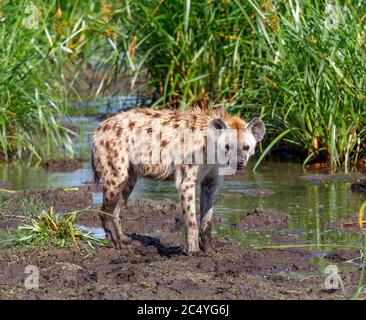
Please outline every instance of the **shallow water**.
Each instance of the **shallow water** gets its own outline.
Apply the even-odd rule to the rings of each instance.
[[[365,194],[350,192],[350,185],[354,179],[342,177],[337,179],[322,179],[316,174],[307,177],[300,164],[276,162],[266,162],[259,168],[257,173],[253,173],[250,168],[246,168],[244,176],[230,177],[220,189],[219,193],[236,195],[233,199],[227,200],[218,198],[215,203],[215,213],[223,220],[215,224],[215,233],[222,235],[227,235],[247,245],[254,246],[263,246],[293,243],[308,244],[319,251],[328,251],[332,245],[359,245],[361,236],[355,233],[345,232],[327,227],[326,223],[338,220],[351,214],[357,213],[360,206],[365,199]],[[9,181],[14,189],[62,188],[82,186],[93,181],[89,162],[86,162],[82,168],[73,172],[63,173],[48,172],[41,167],[31,166],[17,163],[5,165],[0,165],[0,181]],[[269,208],[290,214],[292,218],[288,229],[284,232],[276,232],[244,233],[231,225],[248,212],[258,207]],[[134,199],[144,198],[157,199],[169,198],[178,199],[173,182],[159,182],[140,178],[131,196]],[[92,117],[78,117],[71,120],[81,128],[81,137],[76,141],[79,152],[88,154],[91,134],[97,123]],[[94,193],[93,197],[95,203],[100,203],[102,198],[100,193]],[[259,196],[255,194],[258,189],[265,189],[267,194]]]

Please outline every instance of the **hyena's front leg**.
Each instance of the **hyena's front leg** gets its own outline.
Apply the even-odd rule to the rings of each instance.
[[[206,252],[211,249],[211,230],[212,226],[213,206],[213,201],[214,197],[217,187],[217,182],[215,178],[207,177],[201,183],[200,208],[200,231],[201,249]]]
[[[125,208],[128,197],[131,192],[136,181],[135,177],[131,177],[127,174],[114,175],[110,176],[105,179],[103,191],[103,204],[101,210],[106,213],[101,213],[100,216],[103,227],[106,233],[107,240],[112,241],[115,247],[119,247],[123,243],[128,243],[132,241],[123,233],[120,215],[121,211]]]
[[[100,216],[104,230],[106,234],[106,237],[109,242],[112,242],[115,247],[119,247],[121,243],[127,238],[123,233],[119,213],[121,206],[121,200],[120,198],[121,194],[119,189],[108,188],[104,192],[103,200],[103,204],[101,210]]]
[[[182,212],[184,216],[186,228],[187,250],[189,255],[196,253],[200,251],[198,240],[199,235],[198,232],[198,228],[196,215],[195,202],[195,183],[189,179],[185,179],[179,187],[180,191],[181,202],[182,208]]]

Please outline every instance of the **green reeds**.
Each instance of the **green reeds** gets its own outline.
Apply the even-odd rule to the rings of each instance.
[[[60,88],[63,84],[60,78],[55,77],[58,67],[56,50],[56,45],[46,39],[50,39],[47,22],[50,17],[50,12],[55,5],[30,8],[30,1],[21,1],[17,3],[11,2],[3,2],[0,6],[2,21],[0,27],[0,124],[0,156],[5,159],[26,157],[41,159],[51,150],[53,144],[72,152],[72,145],[69,136],[69,131],[58,124],[56,119],[63,115],[62,102],[63,95]]]
[[[61,155],[73,154],[72,132],[60,124],[68,110],[69,97],[75,100],[80,99],[80,73],[87,67],[100,71],[102,68],[112,70],[116,55],[111,43],[115,45],[113,29],[108,23],[108,17],[114,14],[108,6],[92,0],[87,1],[63,2],[54,0],[44,1],[22,1],[4,1],[0,3],[0,148],[0,159],[9,160],[16,158],[34,158],[39,161],[56,152]],[[94,96],[102,93],[102,89],[114,78],[106,70],[105,81],[103,80],[98,91]]]
[[[56,145],[71,152],[72,146],[68,130],[60,126],[57,120],[64,115],[69,97],[80,100],[81,81],[80,74],[87,69],[103,74],[96,90],[90,93],[93,100],[99,97],[120,72],[130,72],[132,92],[139,76],[149,75],[152,85],[160,95],[153,106],[160,107],[168,105],[181,108],[187,107],[196,100],[208,97],[210,103],[224,106],[231,112],[248,118],[255,114],[263,117],[268,129],[265,144],[266,155],[282,144],[300,151],[303,156],[304,165],[312,161],[327,161],[333,171],[342,168],[347,172],[366,154],[366,90],[364,71],[366,67],[365,4],[361,1],[352,2],[340,0],[318,2],[313,0],[273,1],[210,0],[202,1],[179,0],[175,1],[151,0],[113,2],[88,0],[82,2],[32,1],[41,13],[38,28],[26,28],[23,21],[29,17],[26,7],[29,1],[0,3],[1,26],[0,37],[2,43],[0,50],[0,153],[5,158],[30,156],[41,159]]]
[[[280,130],[291,128],[299,128],[289,134],[288,139],[306,150],[309,155],[306,161],[313,160],[318,161],[323,153],[323,158],[328,159],[332,172],[342,166],[347,173],[360,157],[365,155],[366,121],[366,110],[364,70],[366,66],[364,27],[363,15],[366,9],[364,5],[354,5],[340,1],[335,1],[316,6],[310,1],[297,1],[298,7],[294,13],[289,2],[283,5],[281,9],[270,12],[278,17],[277,29],[269,35],[272,46],[277,49],[275,55],[269,56],[270,71],[267,76],[269,81],[278,85],[277,89],[268,91],[273,104],[267,108],[272,113],[268,121],[274,121]]]
[[[200,97],[208,95],[212,104],[220,103],[233,112],[249,117],[253,114],[260,114],[268,125],[267,144],[280,135],[282,140],[305,154],[303,164],[327,160],[333,171],[341,167],[348,172],[361,157],[365,156],[366,120],[366,89],[364,71],[366,67],[365,6],[362,2],[351,3],[346,1],[319,2],[308,0],[286,1],[187,1],[181,0],[175,1],[143,0],[134,2],[125,1],[121,16],[122,23],[119,32],[123,40],[121,44],[127,54],[126,64],[136,74],[147,69],[152,76],[152,83],[160,94],[155,106],[171,105],[184,108]],[[281,136],[284,131],[289,133]]]

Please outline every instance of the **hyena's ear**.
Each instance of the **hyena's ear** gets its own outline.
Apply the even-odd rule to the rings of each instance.
[[[261,141],[264,137],[266,130],[265,126],[263,122],[263,121],[256,117],[257,118],[253,118],[247,125],[247,128],[253,135],[257,142]]]
[[[214,129],[218,130],[223,129],[227,129],[227,126],[224,121],[220,118],[216,118],[212,120],[209,126],[210,129]]]

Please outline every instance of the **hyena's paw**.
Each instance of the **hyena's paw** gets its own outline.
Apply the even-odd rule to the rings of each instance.
[[[107,234],[108,247],[112,247],[119,250],[120,249],[121,249],[125,246],[131,244],[133,240],[125,235],[124,235],[121,237],[111,236],[111,234]]]
[[[116,241],[117,246],[116,247],[116,248],[121,249],[125,246],[130,245],[133,241],[132,239],[128,238],[123,238],[125,239],[120,239]]]
[[[186,254],[189,256],[199,256],[203,255],[203,253],[200,248],[198,242],[199,241],[193,243],[189,244],[188,243]]]
[[[212,240],[211,236],[206,236],[204,235],[200,237],[200,244],[199,242],[200,248],[201,250],[206,253],[209,253],[213,251],[212,244]]]
[[[202,251],[206,253],[212,252],[213,250],[212,245],[212,241],[211,228],[200,228],[199,237],[199,246]]]
[[[197,251],[186,251],[184,254],[191,257],[201,257],[205,256],[205,253],[203,251],[199,250]]]

